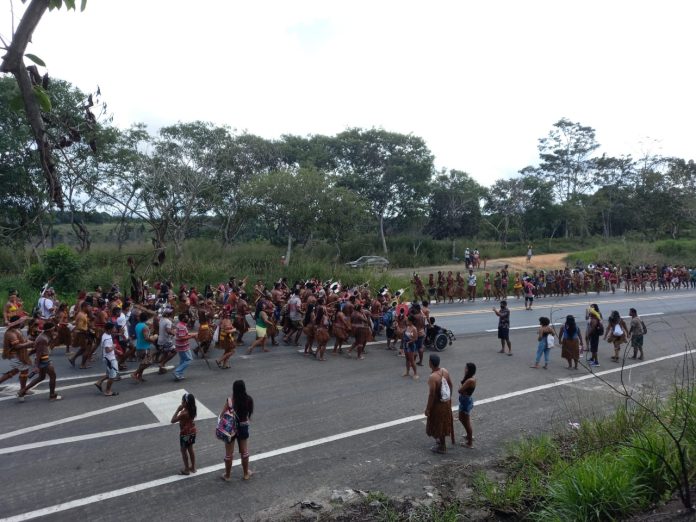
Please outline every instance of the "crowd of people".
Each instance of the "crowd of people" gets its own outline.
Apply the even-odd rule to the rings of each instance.
[[[560,297],[575,294],[583,294],[609,292],[613,293],[622,288],[627,292],[663,291],[696,288],[696,268],[689,269],[685,266],[657,265],[647,265],[618,267],[611,263],[604,264],[592,264],[585,267],[580,264],[573,268],[567,266],[561,269],[524,271],[511,271],[508,265],[494,272],[485,271],[482,276],[483,284],[479,285],[479,277],[474,270],[475,266],[469,267],[466,273],[437,271],[437,275],[428,274],[427,283],[415,272],[411,281],[415,300],[431,299],[438,303],[450,303],[468,301],[474,301],[478,298],[500,301],[511,295],[518,299],[524,298],[528,301],[533,298]]]
[[[58,301],[52,288],[46,286],[32,312],[27,312],[17,292],[11,292],[4,309],[5,326],[3,358],[10,359],[10,369],[0,377],[0,383],[19,375],[18,399],[22,402],[35,386],[48,377],[50,401],[63,399],[56,392],[56,374],[51,359],[54,348],[63,346],[69,363],[76,369],[85,369],[100,356],[106,373],[93,384],[106,397],[118,395],[113,386],[130,363],[137,363],[131,374],[134,383],[142,383],[147,369],[154,365],[158,374],[168,373],[168,363],[178,354],[179,362],[173,372],[175,381],[181,380],[194,356],[214,360],[219,369],[230,369],[230,360],[251,329],[255,335],[245,351],[249,355],[257,348],[264,352],[282,343],[302,348],[303,355],[325,362],[328,343],[333,338],[332,354],[365,359],[367,343],[382,333],[386,336],[386,348],[405,359],[404,377],[418,378],[429,336],[439,330],[430,314],[430,296],[475,300],[478,295],[477,277],[472,267],[466,280],[456,273],[429,275],[427,291],[417,273],[413,277],[415,301],[403,303],[404,291],[392,292],[385,287],[372,291],[367,284],[347,288],[336,282],[313,279],[289,284],[285,278],[267,287],[261,279],[251,286],[246,279],[230,278],[227,283],[206,286],[203,291],[181,284],[176,292],[170,280],[153,284],[143,303],[125,300],[116,284],[107,293],[97,286],[92,292],[80,291],[73,307]],[[484,299],[499,299],[500,307],[492,309],[498,317],[499,352],[513,355],[510,339],[510,312],[507,301],[510,280],[514,297],[525,297],[525,307],[531,310],[533,298],[592,291],[615,291],[622,286],[627,293],[696,287],[696,271],[680,267],[641,267],[621,269],[604,266],[510,274],[507,266],[496,272],[492,283],[487,271],[484,277]],[[582,333],[571,315],[557,333],[548,317],[540,317],[534,368],[548,368],[550,350],[558,343],[569,369],[577,369],[580,356],[586,348],[590,366],[599,366],[598,352],[599,338],[604,338],[615,349],[611,361],[619,362],[621,345],[630,342],[634,358],[643,359],[643,337],[648,329],[632,307],[628,326],[616,310],[605,321],[596,303],[586,311],[586,332]],[[452,391],[452,381],[446,370],[439,367],[439,357],[433,353],[428,360],[430,368],[427,434],[437,439],[432,451],[445,452],[445,437],[454,435],[451,412],[445,414],[443,386]],[[183,473],[195,472],[193,419],[195,415],[195,398],[185,396],[172,421],[181,423]],[[472,447],[471,415],[476,367],[470,362],[459,387],[459,418],[466,432],[462,445]],[[248,451],[243,443],[240,450],[248,473]],[[226,442],[230,465],[233,439]],[[221,415],[234,410],[229,399]],[[236,418],[235,433],[243,429]],[[220,349],[215,357],[211,355],[214,348]],[[250,417],[253,406],[245,410]]]

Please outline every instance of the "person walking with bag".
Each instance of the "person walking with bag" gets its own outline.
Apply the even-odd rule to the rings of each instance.
[[[611,359],[613,362],[619,362],[619,355],[622,344],[627,342],[627,335],[628,329],[624,321],[621,317],[618,311],[615,310],[611,312],[608,321],[608,327],[607,327],[603,338],[614,345],[614,354]]]
[[[238,447],[240,453],[244,480],[250,480],[252,473],[249,469],[249,453],[248,449],[249,425],[254,408],[253,399],[247,394],[244,380],[238,380],[233,383],[233,390],[232,397],[228,397],[219,418],[216,433],[217,437],[225,443],[225,455],[224,459],[225,473],[220,477],[225,481],[230,481],[234,450],[234,442],[237,441]]]
[[[530,368],[538,369],[542,354],[544,358],[544,364],[543,369],[548,369],[549,356],[550,350],[555,344],[555,332],[550,324],[550,319],[546,317],[540,317],[539,322],[540,326],[537,332],[537,338],[538,342],[535,361],[534,365]]]
[[[181,475],[188,475],[192,473],[196,473],[196,465],[194,447],[197,429],[194,422],[197,412],[195,397],[189,393],[185,393],[180,404],[171,419],[171,424],[179,423],[180,427],[180,448],[183,461],[185,467],[178,473]]]
[[[628,335],[633,351],[632,359],[644,360],[643,349],[643,344],[644,336],[647,332],[647,329],[643,321],[639,317],[635,308],[630,308],[629,315],[631,318]]]

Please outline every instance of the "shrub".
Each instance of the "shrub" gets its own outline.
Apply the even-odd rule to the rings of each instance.
[[[31,266],[27,273],[27,279],[34,288],[41,288],[46,281],[50,281],[52,286],[59,292],[70,292],[75,290],[79,286],[82,274],[81,271],[82,266],[78,254],[66,245],[60,245],[55,248],[46,251],[40,263]]]
[[[574,465],[559,472],[549,484],[545,506],[534,518],[545,521],[557,521],[580,520],[590,522],[620,519],[646,505],[646,492],[644,487],[636,483],[634,477],[629,474],[616,456],[609,453],[587,456]]]

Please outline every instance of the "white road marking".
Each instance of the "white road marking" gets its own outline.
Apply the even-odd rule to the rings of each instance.
[[[521,326],[508,328],[509,330],[513,330],[528,329],[537,328],[540,326],[537,324],[535,325]],[[641,314],[640,317],[657,316],[664,315],[664,312],[658,312],[654,313]],[[497,328],[495,329],[490,329],[484,331],[488,333],[497,332]],[[552,324],[555,326],[559,326],[565,324],[561,322],[557,322]],[[631,316],[621,316],[625,319],[629,318]]]
[[[59,387],[61,388],[56,387],[56,392],[93,385],[92,381],[66,386]],[[154,368],[149,368],[144,371],[142,375],[147,375],[155,373],[159,371],[158,367]],[[17,400],[16,393],[14,393],[8,397],[0,397],[0,401],[6,401],[14,399]],[[34,391],[34,395],[49,393],[50,390],[36,390],[35,388],[30,391]],[[2,392],[3,394],[12,389],[18,391],[19,387],[13,388],[17,385],[10,385],[7,389]],[[128,372],[124,372],[119,375],[123,376],[133,373],[130,371]],[[166,366],[167,371],[175,368],[174,366]],[[95,378],[103,376],[103,373],[92,377]],[[82,378],[87,378],[87,376],[80,377],[75,377],[75,379]],[[48,382],[48,379],[41,382]],[[68,380],[72,378],[67,378],[64,380]]]
[[[173,413],[181,402],[182,397],[186,390],[181,389],[138,399],[77,415],[48,422],[35,426],[24,428],[6,433],[0,434],[0,441],[28,433],[84,419],[136,405],[143,404],[149,408],[158,421],[158,425],[168,425]],[[197,406],[197,419],[208,419],[218,417],[198,401]],[[49,442],[40,442],[35,444],[38,447]],[[90,433],[86,438],[93,438]],[[70,438],[79,440],[76,436]]]
[[[3,519],[0,522],[20,522],[119,497],[183,480],[196,478],[202,475],[217,472],[224,469],[224,463],[200,468],[195,475],[172,475],[110,491],[105,492],[39,509]],[[416,421],[423,420],[423,415],[419,414],[342,433],[333,435],[250,456],[250,461],[259,461],[277,456],[295,452],[344,439]],[[618,367],[608,370],[584,375],[521,390],[515,391],[476,401],[478,406],[504,400],[593,378],[597,375],[601,376],[620,372],[622,368]],[[675,358],[693,354],[696,350],[689,350],[626,366],[622,369],[627,370]],[[233,466],[237,466],[241,463],[238,459],[233,462]],[[458,409],[454,406],[453,411]]]

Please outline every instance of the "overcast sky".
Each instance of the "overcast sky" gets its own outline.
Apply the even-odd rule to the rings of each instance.
[[[85,12],[47,12],[37,29],[30,50],[46,61],[49,73],[90,91],[98,84],[119,127],[142,121],[154,128],[179,121],[206,120],[273,139],[283,134],[334,134],[352,126],[377,127],[424,137],[435,156],[436,166],[465,170],[486,186],[537,161],[537,143],[562,116],[595,128],[604,153],[640,155],[643,150],[694,159],[696,117],[693,25],[696,18],[696,1],[531,1],[372,1],[290,0],[247,2],[228,0],[89,0]],[[9,34],[9,0],[4,0],[5,8],[0,13],[0,32]],[[16,15],[24,9],[19,0],[14,0]]]

